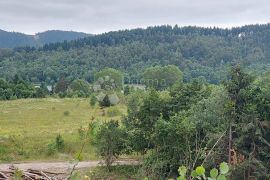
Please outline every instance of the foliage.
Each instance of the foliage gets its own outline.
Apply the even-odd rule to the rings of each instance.
[[[190,83],[184,83],[186,84],[181,83],[178,83],[173,86],[170,90],[170,95],[173,97],[170,102],[171,106],[173,112],[178,112],[184,110],[188,110],[191,106],[192,105],[205,98],[208,97],[211,91],[210,86],[209,86],[206,84],[204,84],[198,80],[194,80]]]
[[[55,91],[54,89],[55,93],[65,93],[67,91],[68,87],[68,83],[64,76],[61,76],[56,84],[55,89]]]
[[[145,95],[145,92],[138,90],[137,91],[133,91],[132,93],[128,95],[127,100],[128,113],[129,117],[134,117],[138,113],[139,109],[143,102],[143,99]]]
[[[212,133],[216,133],[223,132],[227,129],[228,125],[227,114],[227,105],[229,102],[228,98],[228,94],[223,86],[215,86],[211,88],[211,93],[208,98],[203,98],[196,103],[192,105],[188,111],[189,117],[188,116],[189,121],[195,124],[197,128],[200,133],[200,135],[204,135]]]
[[[229,110],[230,126],[231,130],[229,135],[230,139],[231,147],[233,149],[243,157],[240,163],[236,163],[234,157],[230,154],[230,159],[231,163],[235,164],[235,171],[232,172],[233,176],[239,178],[249,178],[252,176],[258,178],[266,178],[269,174],[269,164],[264,160],[268,158],[267,154],[269,153],[269,143],[268,132],[269,117],[266,117],[261,108],[269,106],[269,101],[265,99],[262,99],[264,92],[258,87],[252,86],[252,82],[253,78],[248,74],[244,72],[238,65],[232,68],[229,81],[226,84],[226,88],[228,92],[229,96],[230,103]],[[236,171],[242,169],[240,174]]]
[[[129,148],[135,152],[139,152],[146,155],[144,159],[143,168],[147,175],[156,179],[169,177],[174,174],[181,163],[189,168],[191,168],[198,164],[205,164],[208,166],[212,166],[225,160],[230,157],[229,163],[233,167],[231,171],[232,177],[238,178],[250,177],[267,178],[268,174],[269,165],[266,160],[269,149],[269,118],[264,108],[268,108],[270,103],[266,97],[268,94],[252,84],[252,77],[245,73],[238,65],[231,69],[229,79],[224,85],[212,86],[197,80],[187,83],[177,83],[167,92],[158,92],[150,89],[142,99],[134,93],[130,94],[128,102],[128,115],[124,119],[124,124],[128,132],[128,138]],[[230,154],[226,152],[229,148],[235,155]],[[199,166],[198,171],[203,169]],[[239,174],[236,170],[240,170]]]
[[[124,149],[125,145],[125,133],[119,126],[118,122],[112,120],[108,122],[101,125],[100,129],[97,133],[95,139],[95,143],[97,150],[97,154],[101,156],[104,159],[106,167],[110,170],[111,170],[111,166],[112,164],[115,160],[121,153]]]
[[[215,168],[211,169],[209,175],[210,173],[210,177],[207,177],[206,175],[206,171],[204,167],[203,166],[199,166],[194,169],[195,170],[192,170],[188,171],[192,173],[189,175],[193,178],[197,179],[214,180],[224,180],[228,179],[225,177],[228,176],[229,171],[229,167],[227,163],[223,162],[219,165],[219,170]],[[179,166],[178,172],[180,176],[176,179],[179,180],[184,180],[188,179],[186,178],[188,170],[187,169],[185,166],[181,166],[180,168]]]
[[[47,155],[50,156],[54,155],[57,151],[56,147],[54,143],[49,143],[47,146]]]
[[[144,169],[146,174],[154,178],[164,178],[169,176],[176,171],[180,163],[184,163],[189,166],[196,162],[196,156],[205,151],[192,151],[192,149],[201,144],[201,149],[206,141],[202,138],[204,137],[198,138],[197,134],[201,133],[200,125],[196,126],[197,121],[191,122],[189,119],[191,115],[187,110],[196,105],[200,101],[210,95],[209,88],[205,85],[195,82],[191,83],[175,85],[170,92],[157,92],[152,89],[140,101],[139,94],[132,93],[128,102],[128,116],[124,119],[124,123],[129,133],[130,146],[134,152],[144,153],[148,152],[144,162]],[[176,109],[174,103],[182,104],[181,109]],[[205,126],[206,129],[212,124]],[[184,85],[185,91],[182,90]]]
[[[154,178],[155,179],[170,177],[176,171],[180,164],[184,163],[188,166],[194,162],[189,157],[196,157],[190,150],[195,144],[194,133],[195,127],[191,124],[184,118],[180,116],[175,116],[169,121],[165,121],[164,119],[160,118],[157,122],[155,126],[155,130],[153,134],[151,143],[153,143],[154,147],[152,151],[144,161],[144,168],[146,175]]]
[[[59,42],[68,41],[72,40],[89,36],[89,34],[82,33],[80,32],[66,31],[52,30],[40,33],[38,33],[34,36],[16,32],[9,32],[1,30],[0,31],[0,48],[14,48],[24,46],[28,46],[31,50],[30,46],[38,46],[43,45],[48,43]]]
[[[131,90],[131,88],[127,85],[125,86],[124,87],[124,95],[129,95]]]
[[[183,74],[179,69],[177,66],[171,65],[166,65],[168,66],[163,66],[165,67],[158,66],[147,68],[146,69],[143,75],[144,81],[147,87],[151,87],[157,89],[155,90],[160,90],[165,89],[171,86],[177,82],[180,83],[183,79]]]
[[[23,174],[23,172],[17,168],[15,168],[14,175],[13,179],[16,180],[22,180]]]
[[[102,99],[104,100],[99,101],[99,105],[102,107],[110,107],[111,105],[111,103],[108,95],[104,95],[106,96]]]
[[[65,111],[63,112],[64,116],[69,116],[70,114],[70,112],[69,111]]]
[[[76,80],[75,80],[71,83],[70,87],[72,91],[78,94],[78,97],[88,97],[90,93],[90,86],[88,82],[84,80],[78,79]]]
[[[113,107],[108,108],[106,114],[108,117],[113,117],[121,115],[121,113],[117,107],[113,106]]]
[[[139,82],[145,69],[149,67],[158,65],[162,66],[169,65],[176,65],[184,74],[184,80],[189,81],[193,78],[203,77],[207,82],[218,83],[226,79],[227,75],[227,70],[230,65],[238,63],[243,65],[243,67],[257,74],[265,71],[269,65],[270,50],[269,39],[270,24],[252,25],[229,29],[195,27],[161,26],[105,33],[70,42],[54,43],[49,44],[36,48],[27,47],[23,48],[17,48],[9,52],[3,52],[3,55],[0,54],[0,76],[6,79],[10,79],[17,73],[24,78],[33,82],[45,82],[49,84],[54,84],[61,75],[65,74],[68,81],[72,81],[75,79],[85,79],[89,82],[94,82],[94,77],[95,73],[107,67],[116,69],[125,73],[126,83]]]
[[[96,105],[97,99],[95,95],[93,93],[90,98],[90,106],[93,107]]]
[[[59,135],[56,136],[55,143],[56,147],[58,151],[62,151],[63,150],[65,145],[63,137],[59,134]]]
[[[43,97],[43,93],[41,96],[40,90],[40,88],[36,89],[28,82],[23,80],[22,78],[17,75],[15,75],[12,81],[7,81],[3,79],[0,79],[0,100],[11,100],[25,98],[37,97],[42,96]]]
[[[152,147],[151,141],[150,140],[152,135],[154,131],[154,125],[158,120],[162,113],[166,113],[167,112],[162,112],[162,106],[165,102],[161,99],[159,97],[159,93],[153,89],[151,91],[146,94],[142,100],[139,100],[135,98],[140,94],[136,93],[131,95],[128,104],[129,109],[128,111],[128,115],[129,116],[125,117],[124,122],[128,130],[130,130],[131,145],[138,152],[144,153],[146,152],[148,148]]]
[[[110,68],[106,68],[101,71],[95,74],[95,83],[99,84],[100,85],[102,90],[109,90],[116,89],[121,90],[123,87],[123,76],[121,72],[115,69]]]

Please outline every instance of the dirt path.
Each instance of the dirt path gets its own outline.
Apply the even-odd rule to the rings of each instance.
[[[18,163],[20,164],[13,163],[15,164],[10,163],[4,164],[0,164],[0,171],[3,171],[8,170],[11,165],[12,165],[19,169],[24,170],[31,169],[40,170],[44,170],[54,172],[67,172],[67,171],[72,169],[74,165],[74,164],[67,162],[31,162],[29,163]],[[93,168],[93,167],[102,166],[102,162],[100,161],[81,161],[83,162],[79,162],[75,169]],[[113,164],[116,165],[132,165],[139,164],[139,162],[134,160],[120,160],[122,161],[117,161]]]

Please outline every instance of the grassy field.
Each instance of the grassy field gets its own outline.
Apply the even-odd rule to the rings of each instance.
[[[82,146],[82,142],[79,137],[78,130],[81,126],[86,127],[94,119],[104,121],[111,119],[121,119],[122,114],[126,113],[126,109],[125,105],[118,105],[114,107],[120,111],[117,115],[108,112],[112,109],[108,108],[105,109],[105,113],[97,106],[92,108],[89,104],[89,99],[66,99],[48,98],[46,99],[26,99],[10,101],[0,101],[0,162],[13,161],[52,160],[68,160],[72,159]],[[63,151],[51,154],[50,151],[49,144],[55,143],[55,138],[59,133],[63,137],[65,146]],[[97,159],[93,147],[88,143],[83,152],[84,159]]]

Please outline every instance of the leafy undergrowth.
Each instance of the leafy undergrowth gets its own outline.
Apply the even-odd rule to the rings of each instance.
[[[106,167],[97,167],[90,170],[76,171],[72,177],[71,179],[73,180],[84,179],[88,179],[88,177],[92,180],[123,180],[132,179],[136,180],[143,179],[142,175],[141,177],[140,175],[139,166],[129,165],[118,165],[112,167],[110,172],[108,171]]]

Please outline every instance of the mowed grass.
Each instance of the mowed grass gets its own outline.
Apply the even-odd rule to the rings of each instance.
[[[122,115],[126,113],[126,106],[121,104],[114,107],[118,109],[120,113],[113,117],[109,117],[106,113],[108,108],[105,109],[105,114],[99,106],[91,107],[89,104],[89,99],[83,99],[75,98],[69,99],[47,98],[45,99],[25,99],[10,101],[0,101],[0,162],[13,161],[52,160],[71,160],[80,150],[83,143],[79,137],[78,130],[81,126],[86,127],[93,119],[101,121],[106,121],[111,119],[120,120]],[[55,143],[55,139],[58,134],[62,136],[65,143],[64,151],[49,154],[48,151],[49,144]],[[86,160],[97,159],[94,149],[89,141],[83,151],[83,158]]]

